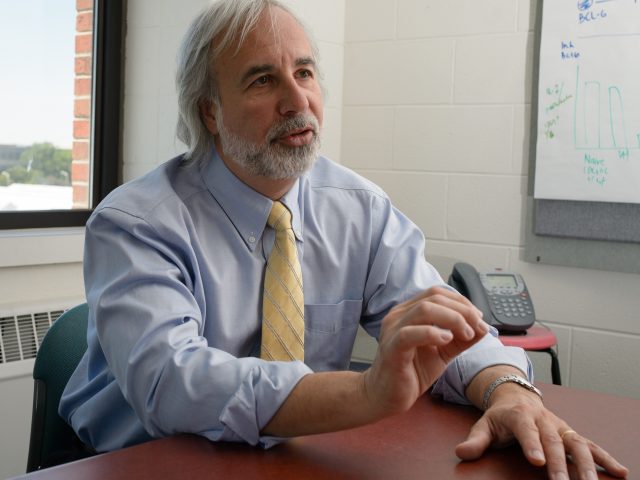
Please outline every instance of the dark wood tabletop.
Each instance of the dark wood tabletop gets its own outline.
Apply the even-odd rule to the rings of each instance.
[[[464,439],[480,413],[473,408],[451,405],[425,395],[409,412],[367,426],[335,433],[295,438],[269,450],[239,444],[215,443],[194,435],[181,435],[153,441],[140,445],[18,477],[31,480],[78,479],[228,479],[395,479],[461,479],[484,480],[509,479],[525,480],[546,478],[545,470],[528,464],[518,446],[492,450],[475,462],[461,462],[454,454],[454,447]],[[572,428],[600,444],[630,469],[629,479],[640,478],[640,455],[638,451],[640,436],[640,400],[551,385],[540,385],[545,393],[544,403],[568,422]],[[600,472],[600,479],[610,477]]]

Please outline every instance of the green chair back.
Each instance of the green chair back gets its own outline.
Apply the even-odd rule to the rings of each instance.
[[[58,407],[62,393],[69,379],[87,348],[86,336],[87,332],[88,308],[86,304],[81,304],[63,313],[52,325],[45,335],[36,356],[33,374],[34,380],[34,393],[31,432],[28,457],[27,472],[59,464],[80,456],[76,454],[81,443],[72,429],[58,414]]]

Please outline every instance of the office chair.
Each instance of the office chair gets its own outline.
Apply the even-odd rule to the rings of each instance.
[[[69,379],[87,348],[86,338],[88,315],[88,308],[86,304],[81,304],[66,311],[55,321],[45,335],[37,353],[33,372],[34,382],[34,392],[31,430],[27,466],[27,472],[30,472],[85,457],[90,455],[69,425],[58,414],[58,406],[63,391]]]

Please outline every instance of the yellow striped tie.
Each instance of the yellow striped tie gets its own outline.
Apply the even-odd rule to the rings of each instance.
[[[267,262],[264,284],[261,358],[268,360],[280,360],[284,361],[299,360],[304,361],[304,306],[301,270],[297,255],[296,241],[291,225],[291,213],[282,203],[275,201],[267,222],[276,232],[274,245]]]

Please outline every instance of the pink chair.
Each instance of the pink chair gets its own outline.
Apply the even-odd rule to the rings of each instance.
[[[561,385],[561,377],[559,363],[557,355],[554,349],[557,345],[557,336],[549,329],[535,324],[523,334],[502,334],[498,337],[505,346],[513,346],[520,347],[527,351],[545,352],[551,356],[551,372],[553,384]]]

